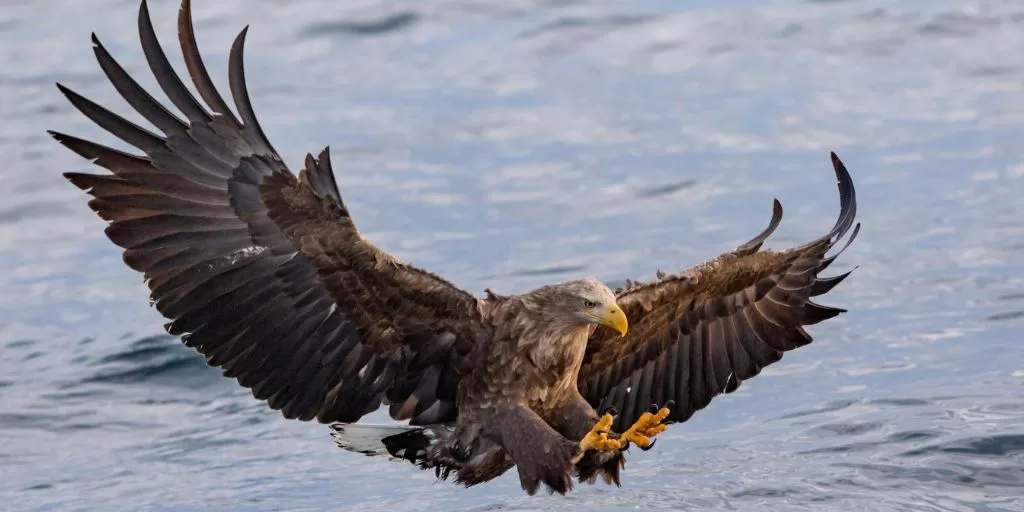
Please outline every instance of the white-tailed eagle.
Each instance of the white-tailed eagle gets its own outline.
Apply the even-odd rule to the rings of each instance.
[[[261,130],[248,97],[243,68],[244,29],[230,50],[229,83],[237,117],[212,83],[195,43],[189,0],[183,0],[179,15],[179,42],[189,76],[202,101],[189,92],[159,45],[144,1],[137,20],[144,55],[160,87],[178,112],[172,112],[141,87],[93,36],[94,52],[104,73],[126,102],[160,131],[148,131],[59,84],[61,92],[88,118],[142,153],[127,153],[63,133],[50,132],[57,141],[112,174],[65,173],[66,179],[92,196],[89,205],[108,225],[105,235],[123,250],[124,263],[144,275],[154,307],[170,321],[165,328],[287,418],[345,425],[387,404],[391,417],[419,428],[384,440],[390,452],[468,486],[493,479],[516,466],[523,488],[532,495],[542,482],[560,494],[572,488],[572,479],[617,483],[629,444],[647,448],[668,423],[683,422],[721,393],[729,393],[788,351],[812,342],[804,327],[833,317],[844,311],[812,302],[847,276],[818,277],[836,257],[828,251],[855,226],[855,190],[845,166],[832,154],[840,199],[839,219],[828,233],[801,246],[780,251],[759,250],[782,218],[777,200],[769,227],[748,243],[692,269],[614,291],[594,278],[549,285],[521,295],[473,295],[436,275],[403,262],[376,247],[359,233],[336,185],[328,150],[306,156],[303,170],[293,175]]]

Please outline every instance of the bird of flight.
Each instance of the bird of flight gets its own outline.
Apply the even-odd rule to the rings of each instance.
[[[93,50],[103,71],[123,99],[162,133],[150,132],[59,84],[60,91],[87,117],[143,154],[127,153],[63,133],[49,132],[58,142],[112,174],[65,173],[66,179],[92,196],[89,206],[109,224],[104,233],[123,250],[124,263],[144,275],[154,307],[169,320],[166,329],[287,418],[333,424],[338,430],[386,404],[391,418],[409,423],[410,429],[382,440],[388,452],[467,486],[490,480],[516,467],[523,490],[533,495],[543,482],[553,492],[567,493],[574,481],[618,483],[630,444],[647,450],[667,424],[685,421],[717,395],[730,392],[793,349],[813,341],[803,328],[845,311],[816,304],[811,298],[827,293],[849,274],[818,277],[857,235],[858,223],[839,252],[827,254],[854,226],[856,206],[853,182],[842,162],[831,155],[840,195],[840,216],[830,232],[803,245],[778,252],[760,248],[781,221],[782,209],[777,200],[769,226],[749,242],[685,272],[670,273],[614,291],[595,278],[546,285],[521,295],[486,294],[481,299],[428,271],[406,264],[361,236],[337,188],[328,150],[308,156],[296,177],[260,129],[248,97],[243,66],[244,29],[235,40],[229,56],[229,86],[237,117],[214,86],[196,45],[189,0],[182,1],[178,20],[179,41],[186,69],[202,101],[188,91],[157,41],[144,0],[137,20],[143,51],[158,84],[179,113],[173,113],[141,87],[93,36]]]

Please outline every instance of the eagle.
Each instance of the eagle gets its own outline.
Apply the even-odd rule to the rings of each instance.
[[[813,341],[804,328],[846,311],[813,302],[849,276],[818,277],[857,236],[856,201],[851,175],[833,152],[831,157],[840,195],[840,214],[832,230],[806,244],[780,251],[760,249],[782,220],[782,207],[776,199],[768,228],[749,241],[698,266],[615,289],[592,277],[549,285],[515,296],[486,291],[479,297],[430,272],[399,260],[361,235],[338,189],[328,148],[306,158],[297,175],[290,170],[258,124],[247,90],[242,58],[247,26],[232,43],[227,74],[236,116],[213,83],[197,48],[189,0],[182,0],[178,18],[179,43],[187,73],[202,101],[190,92],[158,43],[145,0],[139,8],[138,29],[145,58],[160,88],[178,112],[172,112],[133,79],[92,34],[92,46],[99,65],[119,95],[160,133],[141,127],[58,83],[59,91],[86,117],[141,153],[126,152],[63,133],[49,132],[59,143],[110,173],[65,172],[66,179],[92,197],[87,205],[107,223],[105,235],[123,250],[123,263],[144,275],[152,304],[168,321],[164,328],[286,418],[342,426],[352,424],[381,407],[411,429],[383,440],[390,453],[467,487],[486,482],[516,467],[522,488],[532,496],[541,487],[565,495],[575,482],[619,484],[628,447],[650,448],[668,424],[684,422],[719,394],[730,393],[788,352]],[[845,238],[846,243],[832,255],[830,250]]]

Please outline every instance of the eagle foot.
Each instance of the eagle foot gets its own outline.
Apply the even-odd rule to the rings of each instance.
[[[609,413],[605,413],[592,428],[583,438],[580,442],[580,447],[582,451],[592,450],[608,452],[612,452],[619,451],[624,443],[618,439],[609,438],[608,436],[615,417]]]
[[[630,442],[635,444],[642,450],[646,451],[653,447],[655,442],[652,438],[667,429],[667,426],[661,422],[670,414],[671,401],[659,409],[656,405],[652,405],[647,412],[644,412],[630,428],[620,436],[623,445]]]

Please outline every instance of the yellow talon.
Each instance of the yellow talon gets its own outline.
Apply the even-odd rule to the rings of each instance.
[[[667,425],[661,423],[670,413],[669,408],[663,407],[655,413],[647,412],[643,413],[639,419],[625,432],[621,436],[622,440],[634,443],[641,448],[645,448],[651,445],[651,438],[667,429]]]
[[[615,418],[610,414],[604,414],[580,442],[580,448],[585,451],[587,450],[608,451],[617,451],[621,449],[622,443],[617,439],[608,438],[608,434]]]

